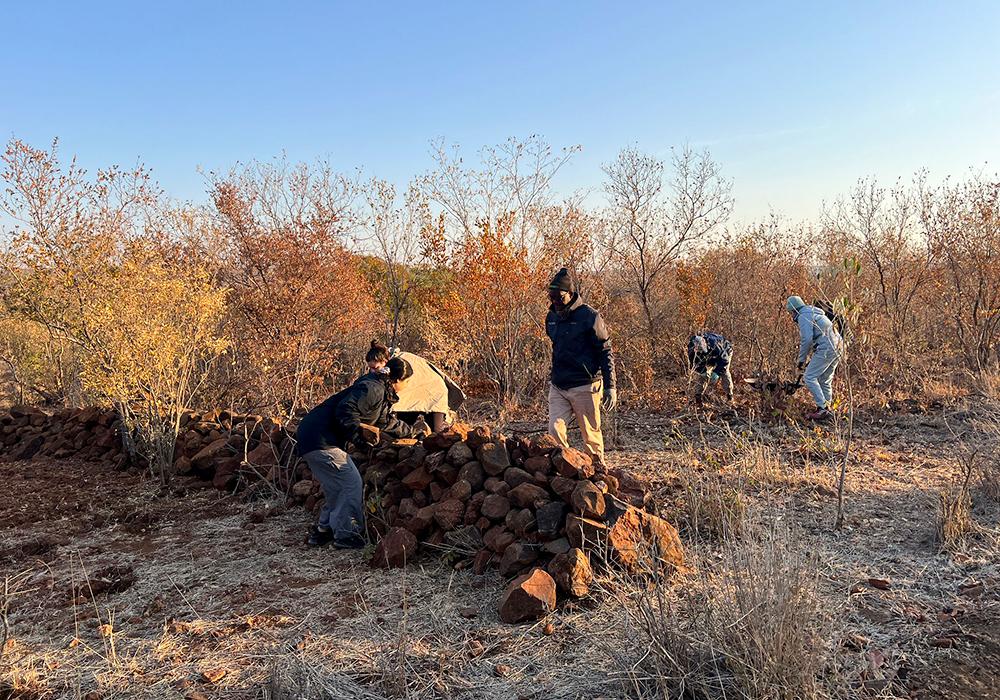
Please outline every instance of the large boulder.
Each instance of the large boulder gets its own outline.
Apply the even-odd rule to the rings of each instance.
[[[542,569],[536,568],[530,572],[514,579],[505,590],[500,600],[499,615],[503,622],[510,624],[540,619],[554,610],[556,603],[556,584],[552,577]]]

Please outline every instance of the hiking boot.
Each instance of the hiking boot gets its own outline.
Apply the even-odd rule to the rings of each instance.
[[[307,537],[306,544],[311,547],[317,547],[328,546],[334,542],[334,533],[329,529],[322,529],[317,526],[314,526]]]
[[[833,413],[823,407],[807,415],[807,419],[814,421],[825,421],[833,418]]]

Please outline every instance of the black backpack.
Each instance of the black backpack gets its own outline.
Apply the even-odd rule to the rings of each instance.
[[[832,304],[824,300],[815,300],[814,305],[822,310],[826,316],[832,323],[845,343],[850,342],[852,335],[850,327],[846,318],[841,314],[836,312]]]

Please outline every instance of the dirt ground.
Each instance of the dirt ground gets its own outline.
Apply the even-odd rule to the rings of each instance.
[[[266,502],[249,503],[197,483],[179,481],[167,489],[142,474],[97,471],[90,465],[71,461],[0,462],[0,552],[6,641],[0,661],[0,698],[493,698],[622,698],[640,695],[634,671],[638,651],[613,600],[602,594],[558,610],[549,620],[526,626],[506,626],[495,615],[502,582],[495,574],[479,577],[433,555],[403,571],[370,570],[361,552],[306,549],[302,543],[309,519],[304,511]],[[822,595],[835,624],[846,697],[1000,698],[1000,568],[996,504],[976,495],[974,514],[981,530],[956,550],[943,554],[934,539],[938,493],[956,480],[955,416],[939,412],[864,417],[858,421],[846,496],[847,526],[834,530],[839,441],[835,431],[785,423],[763,426],[742,419],[626,414],[609,421],[610,464],[631,468],[651,486],[664,513],[683,518],[682,464],[701,454],[700,469],[729,471],[724,451],[717,467],[703,456],[728,443],[764,444],[781,458],[777,473],[740,482],[749,503],[781,514],[820,563]],[[519,424],[511,429],[538,430],[540,425]]]

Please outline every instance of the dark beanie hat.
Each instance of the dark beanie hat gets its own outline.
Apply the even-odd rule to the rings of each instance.
[[[573,284],[568,269],[564,267],[559,270],[550,283],[548,288],[551,290],[558,290],[573,293]]]

